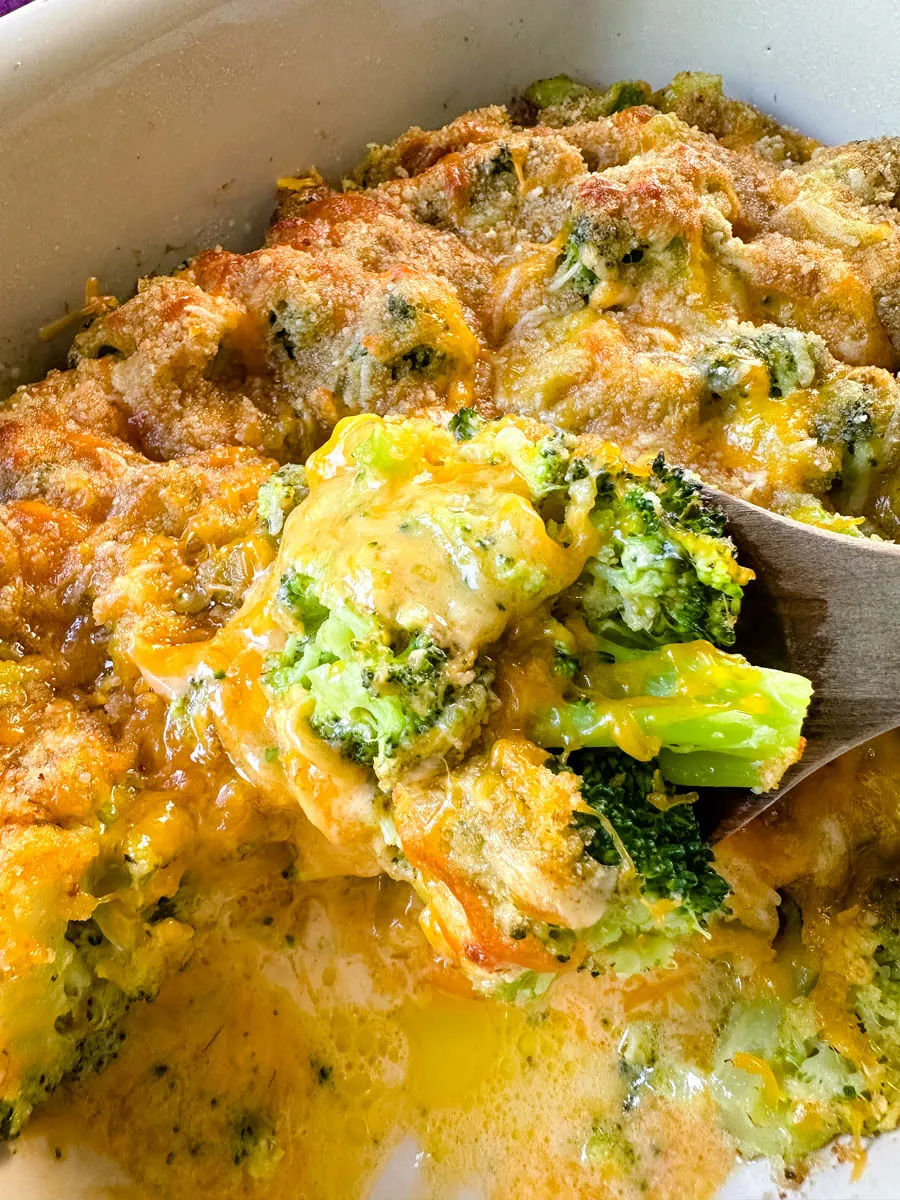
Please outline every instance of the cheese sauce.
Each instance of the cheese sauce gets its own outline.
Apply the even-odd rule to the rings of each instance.
[[[460,1196],[613,1196],[631,1199],[650,1192],[664,1200],[711,1193],[732,1162],[698,1076],[694,1098],[690,1077],[676,1103],[651,1091],[624,1113],[628,1082],[619,1067],[623,996],[586,976],[571,976],[557,990],[550,1005],[535,1010],[457,995],[452,981],[434,970],[404,889],[395,884],[336,881],[307,888],[285,909],[250,919],[255,930],[205,938],[187,969],[166,987],[153,1006],[135,1012],[121,1057],[102,1077],[62,1093],[35,1123],[29,1136],[45,1137],[62,1151],[60,1178],[65,1181],[68,1148],[86,1143],[123,1166],[135,1183],[120,1196],[266,1195],[307,1200],[338,1200],[364,1194],[410,1137],[416,1147],[415,1170],[405,1186],[396,1164],[384,1195]],[[230,1152],[234,1123],[244,1111],[270,1113],[284,1154],[261,1178],[235,1169]],[[622,1149],[608,1156],[606,1130],[623,1130]],[[642,1017],[648,1007],[638,998],[628,1013]],[[270,942],[259,923],[274,915]]]
[[[889,736],[851,755],[798,789],[791,808],[729,840],[721,856],[747,925],[738,934],[723,927],[701,953],[682,954],[673,968],[625,980],[566,974],[543,1001],[524,1006],[486,1001],[469,995],[457,974],[437,964],[418,926],[418,904],[405,886],[383,879],[287,884],[267,857],[245,869],[242,890],[225,904],[216,927],[202,936],[189,966],[166,985],[153,1005],[133,1008],[120,1058],[100,1076],[65,1086],[34,1118],[17,1151],[25,1157],[48,1145],[55,1151],[60,1193],[78,1183],[84,1145],[116,1163],[132,1182],[105,1192],[112,1198],[274,1195],[287,1200],[344,1200],[348,1197],[567,1197],[678,1200],[713,1196],[735,1163],[735,1152],[720,1130],[703,1070],[735,986],[726,958],[786,995],[792,989],[788,970],[804,957],[820,963],[816,945],[792,946],[783,961],[773,953],[767,923],[778,887],[814,871],[823,898],[844,886],[856,848],[874,834],[886,853],[899,844],[900,738]],[[262,1165],[234,1167],[235,1129],[247,1119],[266,1123],[276,1149]],[[865,799],[854,809],[845,804],[849,786]],[[645,1043],[654,1028],[662,1037],[648,1055]]]

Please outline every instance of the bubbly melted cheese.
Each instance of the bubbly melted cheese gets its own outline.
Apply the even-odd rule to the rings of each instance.
[[[815,938],[778,956],[770,947],[775,888],[812,873],[823,898],[846,884],[852,851],[875,833],[886,853],[900,844],[900,738],[890,735],[842,760],[799,789],[792,809],[753,826],[723,846],[722,864],[734,882],[744,926],[718,926],[702,952],[682,955],[673,969],[625,979],[568,974],[543,1002],[523,1007],[472,998],[457,974],[436,964],[417,927],[417,905],[406,888],[387,880],[336,880],[289,887],[267,860],[245,869],[241,898],[225,908],[218,928],[203,935],[190,965],[166,985],[154,1005],[132,1010],[121,1056],[103,1075],[65,1087],[35,1117],[17,1151],[25,1157],[55,1148],[58,1195],[74,1190],[86,1165],[76,1149],[85,1145],[117,1164],[132,1182],[101,1194],[121,1199],[258,1196],[285,1200],[345,1200],[353,1196],[524,1198],[567,1197],[675,1200],[711,1198],[734,1164],[734,1152],[718,1127],[703,1075],[685,1063],[707,1064],[731,990],[726,963],[738,964],[764,994],[790,996],[798,961],[821,967],[829,958]],[[278,1149],[260,1172],[236,1168],[230,1156],[234,1123],[249,1112],[270,1122]],[[648,1062],[633,1051],[653,1024],[664,1030],[657,1058]],[[850,811],[844,803],[849,785],[860,788],[866,802]],[[853,1040],[846,1015],[829,1030],[833,1037]],[[849,968],[832,943],[830,970]]]
[[[124,1053],[110,1071],[85,1087],[75,1086],[45,1112],[31,1134],[61,1148],[60,1181],[66,1180],[69,1148],[83,1142],[124,1166],[135,1186],[116,1192],[123,1200],[157,1194],[179,1200],[207,1193],[225,1199],[250,1193],[292,1200],[341,1200],[363,1194],[382,1174],[384,1196],[456,1197],[461,1194],[528,1197],[639,1197],[647,1192],[666,1200],[711,1193],[727,1172],[732,1158],[722,1138],[710,1132],[714,1117],[708,1096],[690,1097],[691,1079],[677,1103],[653,1094],[623,1118],[624,1083],[616,1049],[625,998],[582,976],[571,976],[543,1011],[496,1004],[456,994],[453,981],[435,971],[408,911],[408,895],[395,885],[335,882],[306,889],[285,910],[254,914],[256,930],[227,937],[215,933],[200,946],[191,966],[167,987],[152,1010],[135,1014]],[[234,1168],[229,1152],[233,1114],[248,1110],[276,1114],[284,1155],[259,1178]],[[602,1129],[623,1124],[629,1148],[622,1160],[603,1161]],[[414,1173],[388,1165],[411,1139],[418,1154]],[[270,938],[259,922],[275,915]],[[647,1009],[638,998],[632,1013]]]

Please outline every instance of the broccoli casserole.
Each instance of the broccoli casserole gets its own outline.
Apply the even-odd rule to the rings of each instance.
[[[781,1181],[801,1179],[822,1146],[864,1168],[866,1138],[900,1122],[900,739],[892,733],[841,758],[741,831],[712,845],[707,787],[771,790],[801,754],[810,682],[748,661],[735,648],[740,607],[753,604],[752,575],[698,480],[849,538],[900,536],[900,139],[824,147],[723,93],[719,77],[688,72],[657,92],[641,80],[597,90],[562,76],[537,82],[521,98],[371,147],[352,176],[333,188],[312,169],[282,179],[266,246],[246,254],[208,249],[122,303],[93,295],[64,370],[20,389],[0,410],[0,930],[0,1133],[9,1154],[40,1145],[63,1177],[75,1148],[89,1147],[118,1169],[122,1196],[360,1198],[411,1145],[425,1196],[712,1198],[739,1158],[768,1158]]]

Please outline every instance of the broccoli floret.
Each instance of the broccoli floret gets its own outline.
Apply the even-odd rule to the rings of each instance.
[[[696,71],[685,71],[677,73],[669,85],[657,93],[654,98],[662,109],[665,102],[665,111],[671,111],[679,100],[701,98],[701,102],[710,105],[716,104],[723,97],[722,76],[712,73]]]
[[[724,648],[733,644],[744,585],[753,575],[737,564],[733,542],[725,536],[723,513],[702,499],[699,480],[679,468],[669,468],[659,454],[647,479],[625,472],[599,474],[593,520],[604,543],[588,563],[574,593],[592,629],[598,632],[616,629],[629,644],[651,647],[677,640],[706,639]]]
[[[596,93],[589,86],[578,83],[564,73],[556,76],[538,80],[529,85],[524,94],[524,98],[538,109],[542,110],[569,103]]]
[[[0,1142],[16,1138],[31,1115],[35,1107],[45,1102],[55,1091],[65,1078],[76,1078],[87,1071],[104,1069],[117,1055],[124,1035],[114,1027],[107,1031],[93,1033],[89,1041],[86,1033],[79,1040],[62,1021],[58,1026],[43,1032],[44,1044],[39,1063],[25,1071],[6,1098],[0,1100]]]
[[[873,390],[854,380],[841,380],[840,386],[834,385],[822,389],[823,406],[813,419],[812,431],[817,440],[824,445],[840,445],[846,447],[850,455],[854,455],[858,448],[870,444],[876,436],[876,425],[873,410]],[[877,456],[873,455],[873,465],[877,465]]]
[[[855,1064],[830,1045],[819,1033],[814,1004],[807,998],[786,1004],[767,999],[734,1007],[717,1045],[711,1081],[722,1121],[744,1155],[778,1157],[793,1163],[837,1136],[853,1130],[853,1103],[866,1089],[866,1080]]]
[[[77,1058],[68,1071],[68,1078],[76,1079],[85,1074],[98,1073],[104,1070],[117,1058],[126,1034],[119,1024],[131,1005],[126,996],[116,985],[106,981],[99,981],[85,1002],[84,1011],[86,1031],[77,1038]]]
[[[652,88],[646,82],[638,80],[617,81],[604,91],[576,82],[565,74],[533,82],[524,93],[524,100],[537,114],[542,123],[558,127],[581,121],[592,121],[632,107],[649,103]]]
[[[589,879],[602,877],[604,892],[590,907],[590,921],[580,926],[545,922],[519,907],[504,918],[511,938],[535,937],[562,963],[573,962],[581,970],[632,975],[669,962],[681,940],[693,936],[722,911],[729,888],[713,868],[711,848],[702,838],[691,806],[697,795],[679,795],[665,784],[655,764],[640,763],[617,751],[581,751],[564,761],[551,759],[543,764],[561,779],[561,795],[570,788],[573,802],[567,834],[577,839],[579,854],[573,860],[572,891]],[[528,1001],[545,990],[553,976],[524,971],[510,978],[479,981],[480,990],[505,1001]],[[467,846],[478,845],[470,830]],[[585,908],[571,909],[587,916]]]
[[[883,885],[876,899],[876,920],[871,927],[869,957],[870,979],[853,989],[855,1008],[863,1027],[882,1057],[892,1066],[900,1067],[900,894],[895,883]]]
[[[292,690],[297,688],[313,702],[307,719],[313,731],[354,762],[373,766],[380,778],[389,778],[412,758],[451,753],[471,740],[488,713],[490,672],[481,667],[463,684],[453,682],[449,654],[425,633],[390,632],[380,617],[362,614],[347,603],[331,612],[317,597],[313,579],[294,571],[286,574],[279,590],[280,601],[303,626],[303,633],[290,636],[283,651],[268,660],[265,681],[275,696],[290,703]]]
[[[257,510],[260,521],[268,534],[276,539],[281,533],[287,516],[308,494],[304,467],[298,464],[288,464],[277,471],[261,486],[257,501]]]
[[[579,775],[582,800],[590,811],[575,813],[575,824],[586,838],[586,853],[602,865],[618,869],[617,885],[601,918],[582,935],[589,952],[583,968],[598,972],[610,969],[625,976],[669,963],[679,941],[695,933],[721,912],[730,888],[714,868],[711,848],[701,835],[692,805],[697,794],[678,794],[664,780],[656,762],[642,763],[620,752],[588,750],[571,754],[565,768]]]
[[[651,97],[651,90],[649,84],[642,80],[621,80],[611,85],[607,90],[604,96],[604,103],[608,111],[606,115],[624,111],[629,108],[649,104]]]
[[[549,286],[551,291],[559,291],[565,287],[587,300],[599,281],[599,275],[582,260],[582,250],[589,237],[590,226],[582,217],[576,223],[566,242],[554,276]]]
[[[116,1059],[126,1036],[122,1023],[132,1001],[149,998],[155,989],[155,982],[136,987],[130,995],[118,983],[100,973],[101,965],[115,951],[95,921],[70,921],[55,951],[53,963],[31,981],[37,993],[23,993],[16,1004],[14,985],[7,999],[13,1009],[3,1014],[6,1034],[16,1033],[11,1043],[23,1070],[14,1091],[0,1097],[0,1141],[15,1137],[35,1106],[47,1099],[64,1079],[102,1071]],[[140,966],[128,969],[137,977]]]
[[[279,587],[278,598],[279,603],[290,612],[291,616],[301,624],[304,634],[312,637],[329,615],[329,610],[318,598],[315,592],[314,580],[308,575],[290,568],[283,576]]]
[[[718,339],[707,346],[694,358],[694,365],[702,377],[712,400],[734,403],[761,390],[764,395],[777,399],[785,398],[798,389],[811,387],[818,374],[822,343],[816,336],[792,329],[773,327],[763,327],[756,332]]]
[[[209,706],[211,691],[218,676],[202,666],[196,674],[190,677],[182,691],[173,697],[169,705],[167,717],[167,730],[170,735],[180,741],[190,740],[197,744],[203,744],[210,727],[210,717]]]
[[[234,1165],[245,1169],[253,1179],[262,1179],[271,1176],[284,1153],[278,1141],[275,1124],[266,1113],[258,1109],[244,1109],[234,1114],[230,1122],[229,1137],[229,1152]]]
[[[896,409],[890,398],[871,383],[846,376],[830,382],[820,389],[818,409],[812,420],[810,432],[821,445],[834,450],[836,473],[828,499],[838,509],[855,515],[863,511],[876,491],[880,475],[889,465],[885,438]]]
[[[448,425],[449,430],[459,442],[471,440],[483,425],[483,419],[479,417],[475,410],[470,408],[462,408],[450,418]]]
[[[528,484],[532,502],[539,511],[544,512],[544,502],[550,498],[566,501],[572,484],[589,475],[589,468],[576,454],[577,440],[574,436],[556,428],[537,440],[529,439],[512,424],[505,428],[487,427],[474,450],[485,448],[495,455],[498,451],[513,464]]]
[[[652,651],[633,650],[598,636],[597,649],[607,659],[585,669],[586,686],[571,689],[571,699],[537,713],[531,731],[537,743],[550,749],[617,746],[644,760],[657,755],[662,776],[671,783],[692,788],[706,786],[743,787],[759,792],[773,789],[789,765],[798,760],[802,751],[801,728],[813,689],[802,676],[750,665],[742,656],[722,652],[707,642],[674,643]]]
[[[637,238],[630,226],[620,220],[599,224],[587,216],[581,215],[574,221],[549,288],[555,292],[565,287],[587,300],[600,280],[616,276],[621,265],[635,265],[642,261],[646,248]]]
[[[662,112],[675,114],[686,123],[723,140],[726,146],[740,147],[754,144],[759,152],[778,161],[786,158],[799,162],[806,161],[817,145],[812,140],[782,126],[747,103],[730,98],[723,93],[721,76],[703,72],[681,72],[675,76],[669,86],[654,93],[650,102]]]
[[[849,516],[833,511],[818,497],[804,493],[784,493],[779,498],[776,511],[794,520],[832,532],[858,538],[869,536],[862,527],[865,523],[865,518]]]
[[[581,656],[582,683],[569,689],[561,704],[536,712],[530,733],[546,749],[617,746],[643,761],[657,756],[667,781],[684,786],[737,786],[762,791],[773,787],[802,750],[800,732],[811,693],[809,682],[795,675],[753,667],[741,657],[718,649],[733,644],[744,584],[753,576],[738,564],[720,512],[703,501],[697,480],[680,469],[670,469],[659,455],[648,477],[590,462],[595,496],[591,519],[601,540],[576,583],[556,599],[553,615],[564,625],[585,625],[595,639],[592,653]]]
[[[391,436],[391,431],[387,426],[378,425],[371,428],[367,437],[354,447],[353,458],[359,467],[363,476],[376,483],[401,477],[412,465],[408,449]]]
[[[700,833],[690,794],[678,796],[672,786],[665,782],[656,762],[640,762],[616,750],[605,751],[591,750],[572,753],[567,764],[581,779],[581,794],[592,813],[579,815],[578,824],[591,832],[587,853],[606,866],[634,865],[643,892],[652,898],[676,900],[684,910],[691,912],[700,923],[720,909],[729,889],[725,881],[712,867],[712,850]]]
[[[527,438],[512,425],[491,438],[489,429],[484,444],[495,452],[499,450],[516,468],[528,484],[532,502],[538,511],[544,513],[550,509],[543,503],[549,499],[566,501],[572,484],[589,473],[585,463],[575,455],[576,438],[556,428],[536,441]]]
[[[592,299],[599,283],[610,285],[610,291],[599,293],[603,308],[618,303],[623,293],[637,290],[650,280],[659,285],[676,287],[683,278],[688,262],[688,248],[684,237],[642,232],[626,218],[599,213],[591,209],[589,200],[585,198],[582,212],[576,200],[575,216],[568,229],[568,235],[559,258],[556,271],[547,288],[552,293],[566,291],[580,296],[586,302]]]
[[[681,467],[666,465],[664,453],[660,452],[653,461],[651,488],[659,498],[665,512],[671,518],[675,518],[680,526],[694,533],[723,539],[726,535],[726,519],[723,510],[703,497],[701,481],[697,476]],[[732,546],[729,541],[728,549],[733,554]]]
[[[751,341],[768,371],[770,382],[770,395],[776,398],[783,398],[799,388],[809,387],[814,381],[817,373],[816,349],[818,345],[812,337],[797,330],[775,329],[761,331]]]

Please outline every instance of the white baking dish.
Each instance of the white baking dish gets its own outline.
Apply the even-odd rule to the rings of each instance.
[[[723,72],[728,89],[820,137],[836,141],[900,130],[900,55],[895,0],[868,0],[856,6],[832,0],[759,0],[751,6],[725,0],[418,0],[231,0],[36,0],[0,22],[0,393],[42,372],[61,348],[40,345],[35,331],[79,300],[85,278],[97,274],[105,289],[127,295],[138,273],[171,266],[197,247],[220,242],[238,248],[258,242],[270,211],[274,177],[314,163],[327,174],[339,174],[368,141],[385,139],[412,123],[438,124],[468,107],[504,99],[536,77],[562,71],[600,81],[635,75],[659,83],[687,67]],[[119,1181],[101,1164],[73,1155],[63,1167],[28,1151],[0,1164],[0,1194],[7,1200],[106,1196],[105,1186]],[[835,1200],[900,1199],[900,1136],[880,1141],[862,1180],[852,1184],[847,1166],[829,1166],[815,1178],[805,1194]],[[759,1164],[738,1174],[726,1190],[727,1200],[757,1200],[776,1193]],[[383,1200],[412,1196],[400,1162],[372,1193]]]

